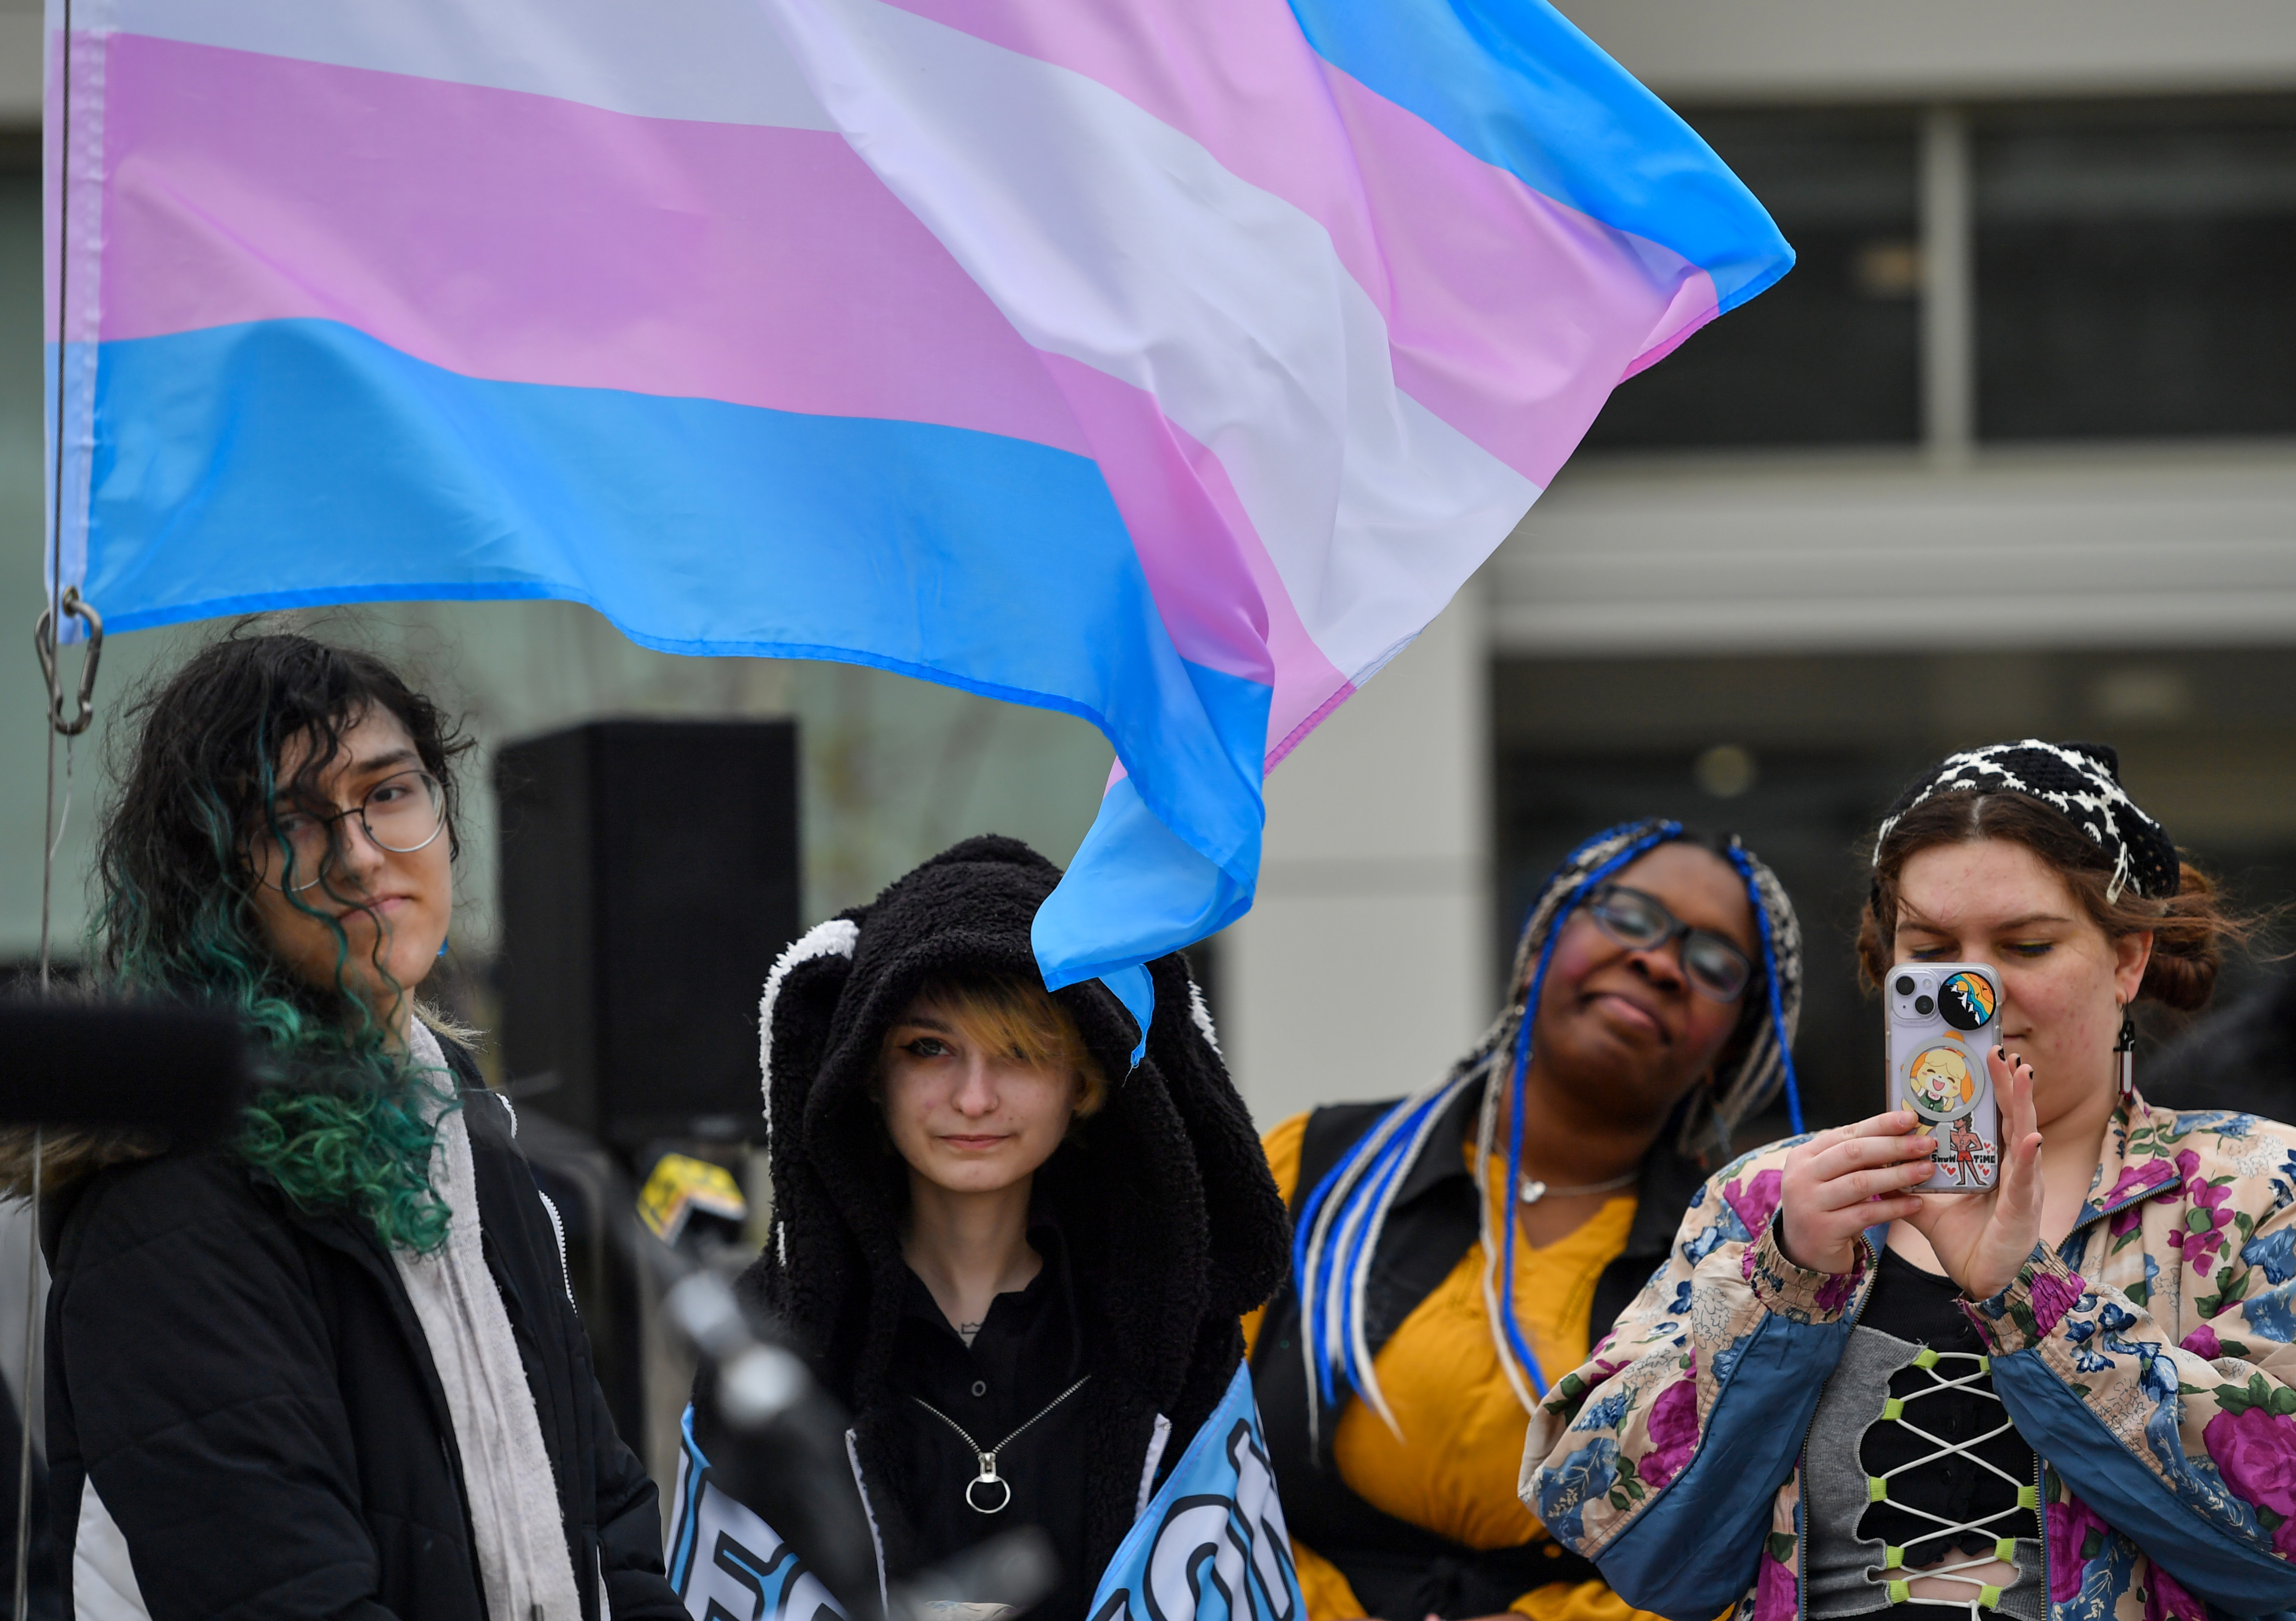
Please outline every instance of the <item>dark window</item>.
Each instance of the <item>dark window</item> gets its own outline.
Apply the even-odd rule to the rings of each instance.
[[[1749,786],[1724,800],[1699,784],[1697,749],[1587,752],[1502,749],[1498,760],[1498,872],[1502,920],[1508,926],[1497,961],[1512,962],[1518,934],[1548,876],[1573,846],[1602,828],[1644,816],[1669,816],[1704,830],[1734,830],[1772,868],[1795,903],[1804,937],[1805,997],[1795,1052],[1806,1119],[1814,1127],[1840,1123],[1879,1112],[1883,1064],[1881,1016],[1865,1002],[1857,986],[1853,942],[1866,885],[1853,852],[1878,811],[1921,762],[1919,753],[1758,751],[1759,773]],[[1742,1148],[1786,1134],[1783,1102],[1740,1140]]]
[[[2103,108],[2032,108],[1982,113],[1972,119],[1979,337],[1978,433],[1986,440],[2286,433],[2296,431],[2296,103],[2277,99]]]
[[[1913,113],[1826,111],[1689,113],[1689,120],[1770,211],[1798,255],[1798,264],[1777,285],[1693,334],[1676,353],[1620,386],[1584,442],[1591,448],[1914,441],[1919,432],[1918,348],[1917,128]]]

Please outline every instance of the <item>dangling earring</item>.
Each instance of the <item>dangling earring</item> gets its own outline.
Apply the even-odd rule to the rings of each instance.
[[[2136,1031],[2132,1016],[2128,1014],[2123,1004],[2124,1016],[2115,1050],[2119,1056],[2119,1090],[2120,1097],[2125,1099],[2133,1093],[2133,1054],[2136,1042]]]
[[[448,952],[449,937],[442,936],[442,941],[438,951],[437,956],[441,959],[445,958]]]

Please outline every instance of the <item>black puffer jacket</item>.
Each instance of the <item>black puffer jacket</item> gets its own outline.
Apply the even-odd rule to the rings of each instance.
[[[901,1443],[910,1414],[888,1385],[906,1273],[898,1241],[907,1181],[867,1091],[884,1031],[925,982],[945,975],[1037,975],[1029,928],[1060,870],[1019,842],[994,836],[967,840],[893,885],[874,902],[817,927],[778,964],[767,994],[767,1120],[776,1214],[775,1243],[742,1280],[742,1291],[794,1335],[819,1378],[856,1413],[853,1446],[887,1572],[897,1580],[914,1567],[914,1476]],[[1057,1220],[1068,1248],[1091,1379],[1075,1399],[1084,1404],[1085,1594],[1133,1522],[1160,1414],[1170,1422],[1158,1473],[1168,1469],[1225,1393],[1242,1357],[1239,1315],[1265,1301],[1284,1274],[1289,1223],[1246,1110],[1229,1081],[1184,960],[1173,955],[1150,964],[1157,1005],[1143,1063],[1126,1073],[1137,1033],[1128,1012],[1096,982],[1058,992],[1111,1084],[1105,1107],[1080,1124],[1037,1175],[1035,1201]],[[704,1403],[695,1425],[706,1453],[718,1432]]]
[[[480,1621],[486,1616],[451,1422],[431,1356],[393,1262],[362,1225],[298,1212],[269,1181],[224,1152],[168,1154],[99,1172],[43,1208],[44,1238],[53,1275],[47,1315],[47,1433],[59,1561],[72,1580],[76,1540],[99,1569],[122,1534],[134,1577],[131,1592],[81,1594],[78,1614],[135,1615],[135,1593],[152,1617],[308,1617]],[[669,1621],[685,1614],[662,1573],[656,1489],[616,1435],[591,1369],[587,1339],[568,1298],[554,1227],[514,1142],[509,1107],[489,1092],[464,1090],[486,1256],[508,1310],[554,1474],[585,1621],[599,1621],[602,1584],[616,1621]],[[451,1048],[466,1084],[476,1075]]]

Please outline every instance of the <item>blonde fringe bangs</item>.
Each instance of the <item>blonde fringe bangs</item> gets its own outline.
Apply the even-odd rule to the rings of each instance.
[[[1078,1078],[1081,1094],[1073,1114],[1080,1120],[1095,1113],[1105,1104],[1108,1088],[1105,1075],[1092,1056],[1075,1021],[1041,986],[1009,978],[964,983],[929,983],[919,992],[919,1000],[932,1001],[966,1041],[980,1049],[1037,1068],[1065,1069]],[[887,1031],[885,1052],[890,1053],[893,1030]]]

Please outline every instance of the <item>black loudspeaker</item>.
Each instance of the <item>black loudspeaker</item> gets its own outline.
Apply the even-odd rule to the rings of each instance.
[[[758,1021],[760,991],[776,957],[799,933],[798,744],[794,721],[598,721],[504,747],[495,766],[501,819],[502,1036],[513,1096],[626,1155],[653,1138],[746,1139],[761,1115]]]

